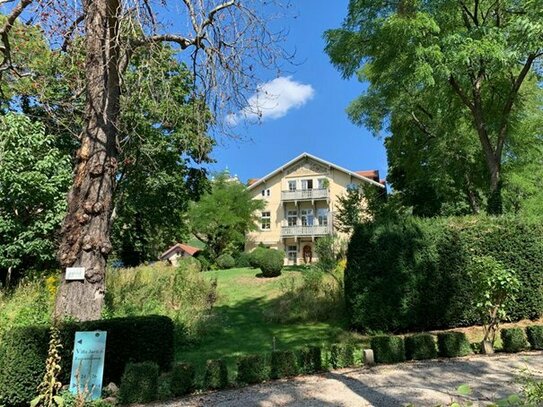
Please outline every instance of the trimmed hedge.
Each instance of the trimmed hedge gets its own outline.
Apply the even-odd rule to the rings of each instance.
[[[359,330],[376,330],[388,332],[420,331],[468,326],[480,322],[474,304],[474,285],[465,271],[474,256],[492,256],[505,267],[515,271],[521,286],[515,301],[507,305],[507,314],[513,320],[539,318],[543,313],[543,223],[536,220],[507,216],[497,217],[473,217],[420,219],[409,217],[393,221],[383,221],[356,226],[349,245],[347,266],[345,274],[345,292],[347,308],[351,326]]]
[[[153,401],[158,398],[158,387],[159,367],[156,363],[150,362],[144,362],[142,363],[128,363],[122,376],[119,391],[119,401],[121,404],[144,403]]]
[[[472,353],[472,349],[469,341],[466,336],[463,332],[458,332],[452,331],[448,332],[438,333],[437,337],[438,341],[438,346],[439,356],[444,357],[459,357],[468,355]]]
[[[433,359],[437,357],[437,348],[435,339],[432,334],[424,333],[408,336],[404,338],[405,345],[406,357],[409,360],[416,360]]]
[[[222,359],[218,359],[216,360],[208,360],[206,366],[204,378],[204,389],[225,389],[228,385],[228,372],[226,362]]]
[[[543,325],[533,325],[535,326],[530,326],[526,328],[526,331],[527,337],[532,349],[540,350],[543,349]]]
[[[320,347],[313,346],[307,348],[301,349],[297,351],[298,361],[298,365],[300,373],[309,374],[318,372],[323,370],[322,361],[322,352]]]
[[[500,333],[503,345],[503,351],[510,353],[514,353],[519,352],[527,348],[528,343],[527,343],[524,331],[520,328],[510,328],[508,329],[502,329]]]
[[[250,253],[242,252],[241,252],[236,256],[235,260],[236,264],[234,265],[238,268],[244,268],[251,267],[251,258]]]
[[[36,395],[36,390],[43,377],[45,369],[45,362],[48,350],[49,332],[48,327],[26,327],[9,331],[3,336],[0,348],[0,405],[17,407],[28,406],[30,402]]]
[[[274,351],[271,355],[271,372],[270,376],[272,379],[276,379],[298,375],[299,371],[296,354],[294,351]]]
[[[371,349],[373,350],[376,363],[397,363],[405,360],[405,347],[403,338],[398,336],[381,335],[379,336],[372,337],[370,343]]]
[[[260,383],[270,378],[270,369],[268,356],[267,358],[265,354],[257,354],[253,355],[243,356],[239,358],[237,364],[238,372],[236,381],[239,383],[244,383],[251,384]]]
[[[174,357],[174,326],[172,320],[163,316],[146,316],[142,317],[131,317],[76,323],[65,323],[60,328],[60,341],[63,346],[60,351],[61,359],[61,369],[59,380],[63,383],[69,383],[72,363],[75,332],[100,330],[107,331],[104,374],[103,383],[115,382],[119,383],[127,363],[151,361],[157,363],[161,371],[169,370]],[[49,341],[49,326],[35,326],[33,327],[17,328],[5,335],[0,348],[0,402],[10,406],[25,405],[35,396],[35,391],[43,376]]]
[[[171,394],[175,397],[183,396],[192,392],[195,388],[195,369],[193,365],[188,363],[178,363],[174,365],[170,374],[170,388]]]
[[[354,352],[355,349],[353,345],[347,345],[335,344],[330,347],[330,357],[329,362],[331,367],[335,369],[340,368],[351,367],[355,365],[355,361]]]

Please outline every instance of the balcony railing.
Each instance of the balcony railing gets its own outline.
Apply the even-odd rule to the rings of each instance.
[[[306,200],[323,199],[327,199],[329,196],[329,189],[308,189],[306,190],[282,191],[282,200],[287,201]]]
[[[327,235],[331,233],[331,226],[283,226],[281,230],[281,236],[285,237],[290,236],[322,236]]]

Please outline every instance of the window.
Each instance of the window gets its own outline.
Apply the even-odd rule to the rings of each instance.
[[[264,198],[264,196],[268,196],[269,198],[270,194],[270,189],[263,189],[261,192],[261,194]]]
[[[287,218],[288,226],[296,226],[297,224],[297,211],[288,211],[287,214]]]
[[[287,248],[287,256],[289,261],[294,263],[295,264],[296,264],[297,258],[297,246],[295,245],[289,245]]]
[[[288,181],[288,190],[291,191],[296,191],[296,181],[294,180],[292,181]]]
[[[264,230],[270,230],[271,228],[271,213],[269,212],[262,212],[261,215],[261,229]]]
[[[301,210],[301,220],[302,226],[313,226],[313,222],[314,218],[312,209],[305,209]]]
[[[327,208],[319,208],[321,209],[317,209],[317,212],[318,222],[320,226],[327,226],[328,224],[328,214],[329,212]]]
[[[318,179],[318,188],[321,189],[327,189],[329,184],[328,180],[325,178],[322,178]]]
[[[309,179],[306,179],[301,181],[302,185],[302,190],[309,190],[313,189],[313,180]]]

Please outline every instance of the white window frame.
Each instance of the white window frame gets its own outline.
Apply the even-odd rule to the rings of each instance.
[[[301,209],[300,212],[300,217],[302,226],[314,226],[315,222],[314,221],[314,214],[313,209]],[[311,223],[310,224],[309,219],[311,219]],[[304,222],[304,218],[305,220],[305,225]]]
[[[298,222],[298,211],[296,210],[288,210],[287,213],[287,224],[289,227],[296,226],[297,226]],[[293,219],[294,220],[294,224],[290,224],[292,223],[290,221]]]
[[[288,261],[292,261],[295,263],[297,262],[298,254],[298,247],[295,245],[287,245],[287,257]],[[294,248],[294,250],[291,249]]]
[[[271,212],[269,211],[264,211],[262,212],[261,213],[261,230],[267,231],[271,230]]]
[[[329,210],[328,208],[318,208],[317,211],[317,217],[319,226],[328,226]],[[322,214],[324,211],[326,214],[324,217]],[[323,221],[320,220],[322,219]]]
[[[327,179],[325,178],[320,178],[317,180],[318,184],[318,189],[326,189],[325,184]]]
[[[293,192],[297,190],[297,181],[295,180],[289,180],[287,184],[288,186],[288,191],[289,191]],[[293,188],[290,187],[293,185]]]
[[[302,179],[301,182],[302,190],[312,190],[313,188],[313,179]],[[309,188],[309,183],[311,183],[311,188]]]

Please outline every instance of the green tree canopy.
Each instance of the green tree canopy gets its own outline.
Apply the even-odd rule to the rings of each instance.
[[[429,178],[425,193],[439,197],[460,190],[474,210],[479,188],[483,191],[489,212],[501,212],[502,165],[508,154],[508,147],[531,93],[524,86],[535,88],[541,74],[541,58],[543,54],[543,8],[538,0],[509,1],[477,0],[464,1],[440,0],[436,1],[402,0],[387,2],[364,0],[351,0],[347,17],[341,29],[326,31],[327,53],[346,78],[355,74],[369,85],[368,90],[349,107],[348,112],[353,122],[365,125],[377,133],[385,128],[403,140],[390,142],[392,150],[409,142],[416,131],[419,139],[414,142],[420,149],[422,136],[430,140],[423,145],[433,154],[434,162],[429,165],[433,169],[440,161],[444,167],[450,160],[460,161],[453,172],[435,182]],[[393,170],[399,171],[399,179],[406,170],[400,158],[392,160]],[[418,162],[424,164],[430,159],[419,155]],[[423,186],[418,175],[417,187]],[[460,189],[453,184],[464,182]],[[482,174],[479,162],[484,164]]]
[[[253,199],[246,187],[237,180],[230,177],[228,173],[222,173],[217,175],[211,183],[211,189],[202,196],[200,200],[192,204],[187,215],[191,231],[195,237],[206,245],[211,257],[215,258],[226,250],[235,251],[243,247],[246,233],[257,228],[256,223],[258,216],[257,211],[265,207],[264,201]]]
[[[0,280],[8,275],[8,271],[18,276],[22,270],[30,268],[43,270],[56,264],[55,235],[64,216],[66,205],[65,195],[71,180],[71,171],[68,156],[55,147],[55,140],[53,136],[46,133],[43,124],[33,121],[21,114],[8,114],[0,118],[0,194]]]

